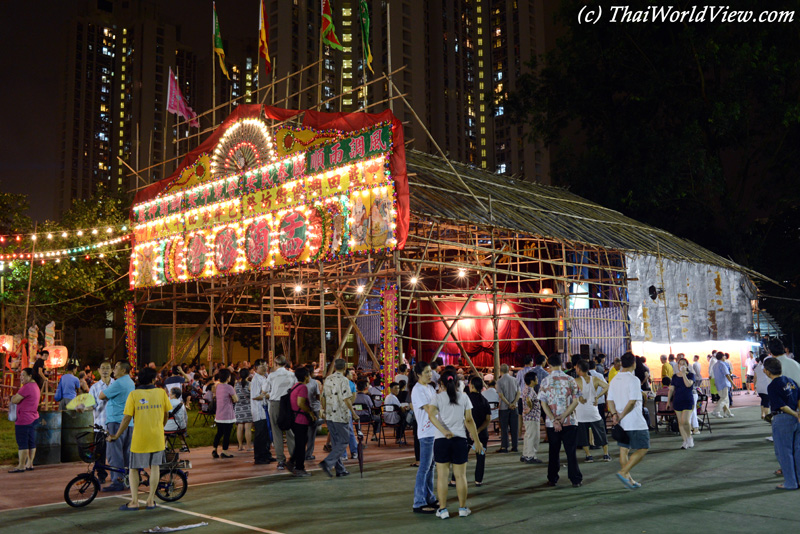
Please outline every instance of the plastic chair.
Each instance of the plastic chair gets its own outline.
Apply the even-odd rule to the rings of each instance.
[[[396,428],[402,442],[401,444],[405,444],[405,429],[404,418],[400,406],[395,404],[384,404],[381,408],[381,425],[380,429],[384,444],[385,446],[387,444],[385,434],[385,430],[387,427],[392,428]],[[396,413],[400,415],[397,423],[390,423],[386,422],[386,413]]]
[[[678,422],[674,410],[667,410],[668,396],[663,395],[659,395],[654,398],[654,401],[656,410],[655,427],[657,434],[659,430],[659,424],[663,424],[668,429],[670,429],[672,425],[672,421]]]
[[[698,393],[698,401],[696,406],[698,421],[701,430],[707,428],[710,434],[712,433],[711,428],[711,424],[709,414],[707,410],[708,400],[708,395],[702,393]]]

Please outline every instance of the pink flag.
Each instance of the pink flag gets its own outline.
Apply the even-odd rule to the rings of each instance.
[[[190,126],[199,127],[199,122],[196,117],[198,116],[187,103],[184,98],[179,88],[177,79],[170,66],[169,71],[169,80],[167,104],[167,111],[178,115],[189,121]]]

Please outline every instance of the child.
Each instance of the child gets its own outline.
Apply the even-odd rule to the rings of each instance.
[[[525,434],[523,440],[523,453],[520,460],[525,463],[532,464],[536,464],[543,463],[536,456],[540,440],[540,425],[541,409],[539,400],[536,392],[534,388],[537,384],[537,376],[535,372],[531,371],[524,375],[525,384],[522,389],[521,394],[521,398],[523,405],[523,412],[522,416]]]
[[[800,391],[796,382],[789,378],[781,375],[782,371],[781,362],[776,358],[770,358],[764,361],[764,372],[772,380],[768,387],[768,393],[772,418],[772,431],[775,453],[780,465],[784,479],[784,483],[777,486],[776,489],[785,490],[795,490],[799,488],[800,467]]]

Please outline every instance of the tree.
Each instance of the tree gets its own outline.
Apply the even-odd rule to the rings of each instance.
[[[544,140],[551,149],[552,175],[557,185],[569,186],[581,195],[689,239],[775,278],[797,282],[797,268],[790,273],[771,259],[767,246],[789,235],[797,236],[795,220],[787,219],[799,202],[795,175],[800,137],[800,59],[795,52],[798,42],[795,24],[674,23],[576,24],[579,11],[587,3],[576,0],[562,0],[559,17],[567,31],[554,50],[531,65],[532,73],[521,76],[519,89],[507,102],[514,118],[527,127],[530,136]],[[800,1],[772,3],[770,9],[800,9]],[[728,2],[732,9],[753,9],[751,2]],[[637,1],[627,3],[631,10],[647,9],[649,2]],[[797,250],[793,247],[785,263],[797,265]]]
[[[28,325],[35,323],[42,325],[52,320],[78,326],[110,327],[106,312],[119,310],[130,297],[127,275],[131,248],[127,241],[94,250],[91,245],[127,232],[120,229],[128,223],[127,201],[124,197],[101,189],[93,198],[76,201],[65,215],[60,225],[47,221],[38,226],[36,250],[41,252],[85,247],[85,249],[58,257],[58,262],[47,257],[44,263],[39,260],[14,260],[5,271],[6,283],[5,303],[7,311],[8,332],[23,332],[26,292],[32,261],[33,265]],[[20,246],[20,252],[31,252],[31,241],[27,238]],[[78,229],[86,230],[83,236],[75,236]],[[69,236],[64,239],[59,235],[64,229]],[[106,228],[113,228],[111,233],[106,232]],[[97,235],[91,232],[97,228]],[[46,239],[49,233],[53,239]]]

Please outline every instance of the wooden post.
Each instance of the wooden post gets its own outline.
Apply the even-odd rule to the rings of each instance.
[[[326,332],[325,309],[325,300],[324,277],[324,265],[322,261],[319,262],[320,279],[319,283],[320,299],[320,353],[323,357],[323,361],[325,361],[326,349]]]
[[[264,317],[263,294],[260,288],[259,291],[259,318],[260,346],[260,359],[264,359],[264,347],[265,343],[264,336]]]
[[[271,278],[270,283],[269,301],[270,305],[270,335],[269,364],[271,369],[273,364],[275,355],[275,325],[274,302],[274,288],[273,281]]]

